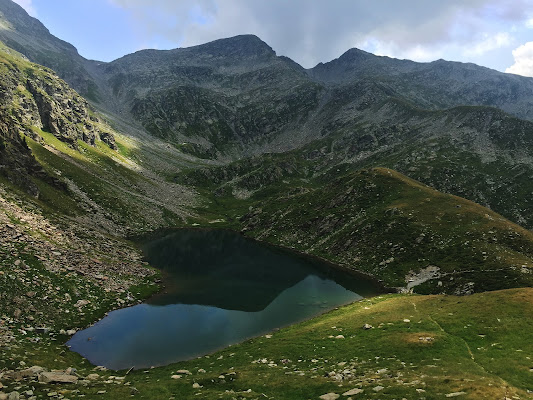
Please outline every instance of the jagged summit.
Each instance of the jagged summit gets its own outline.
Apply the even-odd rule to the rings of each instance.
[[[134,59],[137,62],[147,62],[152,63],[156,61],[163,63],[171,61],[172,62],[182,64],[191,64],[208,63],[211,65],[230,62],[234,64],[245,61],[249,61],[257,63],[271,60],[276,58],[276,54],[272,48],[255,35],[240,35],[232,37],[221,39],[203,44],[187,47],[166,50],[148,49],[140,50],[132,54],[126,55],[110,63],[118,66],[127,63]]]
[[[189,49],[204,53],[210,54],[214,56],[239,57],[248,57],[275,56],[276,54],[272,48],[258,37],[256,35],[246,34],[228,38],[220,39],[201,45],[190,47]]]

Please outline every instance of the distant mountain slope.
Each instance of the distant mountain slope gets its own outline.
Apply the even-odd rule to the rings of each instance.
[[[298,126],[318,104],[321,86],[309,80],[304,70],[286,58],[278,57],[271,48],[254,35],[243,35],[189,48],[166,51],[144,50],[102,66],[104,79],[127,112],[142,124],[148,132],[176,143],[190,141],[202,145],[213,153],[258,147],[269,136],[292,130],[298,130]]]
[[[58,75],[82,94],[93,101],[98,101],[100,96],[97,79],[89,72],[96,62],[89,61],[79,55],[75,47],[68,43],[52,35],[46,27],[38,20],[28,15],[22,7],[10,0],[0,0],[0,41],[4,42],[7,46],[23,54],[31,61],[53,69]]]
[[[480,105],[497,107],[520,118],[533,120],[533,79],[516,75],[506,74],[470,63],[451,62],[443,60],[426,63],[422,63],[379,56],[356,49],[350,49],[339,58],[326,63],[321,63],[307,72],[314,79],[329,85],[343,86],[362,79],[368,79],[389,86],[407,100],[422,108],[437,109],[449,108],[461,105]]]

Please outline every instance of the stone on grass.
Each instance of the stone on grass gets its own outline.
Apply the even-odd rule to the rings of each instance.
[[[63,383],[72,384],[77,383],[78,377],[73,375],[67,374],[63,372],[44,372],[39,375],[39,382],[46,383]]]
[[[353,389],[348,391],[344,393],[343,392],[343,396],[350,396],[359,394],[364,392],[364,390],[363,389],[355,388]]]
[[[200,384],[196,383],[195,383],[191,386],[195,389],[198,389],[202,387]]]
[[[378,392],[383,390],[384,388],[383,386],[379,386],[379,385],[375,387],[374,386],[373,391]]]
[[[188,370],[179,370],[175,372],[177,373],[175,374],[188,375],[192,375],[192,373]]]
[[[339,394],[333,393],[328,393],[318,397],[322,400],[335,400],[339,398],[340,396]]]
[[[364,330],[368,330],[373,328],[373,326],[369,324],[364,324],[363,327]]]
[[[180,379],[181,377],[181,375],[173,375],[172,374],[171,379]]]
[[[449,393],[445,395],[448,398],[456,397],[461,396],[466,394],[466,392],[451,392],[453,393]]]

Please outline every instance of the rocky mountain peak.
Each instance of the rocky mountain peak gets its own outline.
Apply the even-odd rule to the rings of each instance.
[[[346,63],[351,63],[369,59],[371,58],[375,58],[376,56],[370,53],[360,49],[356,48],[351,48],[341,55],[338,59],[339,62]]]
[[[266,56],[271,57],[275,56],[276,54],[272,48],[258,37],[251,34],[247,34],[216,40],[202,45],[191,47],[190,49],[195,50],[201,53],[207,53],[213,56],[220,56],[246,58],[250,57],[254,58]]]

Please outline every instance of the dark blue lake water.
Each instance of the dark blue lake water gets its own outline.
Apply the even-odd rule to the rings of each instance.
[[[330,265],[261,244],[228,231],[179,230],[146,243],[143,248],[147,262],[163,271],[165,290],[142,304],[111,312],[103,319],[88,329],[79,332],[67,343],[70,347],[93,363],[113,369],[140,368],[163,365],[204,355],[224,347],[271,331],[276,328],[304,320],[344,304],[379,293],[375,284],[365,278],[334,269]]]

